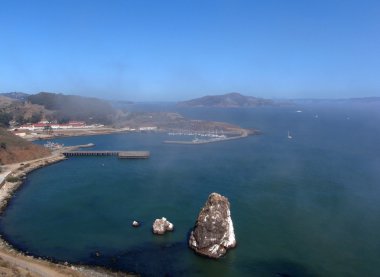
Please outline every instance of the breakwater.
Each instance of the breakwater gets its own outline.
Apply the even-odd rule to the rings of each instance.
[[[149,151],[65,151],[61,153],[67,157],[72,156],[117,156],[118,158],[125,159],[142,159],[147,158],[151,155]]]

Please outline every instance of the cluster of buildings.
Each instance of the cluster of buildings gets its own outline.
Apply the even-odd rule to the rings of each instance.
[[[28,138],[32,138],[37,136],[41,137],[42,136],[50,136],[53,130],[54,131],[75,130],[92,129],[104,127],[104,125],[98,124],[87,125],[84,121],[68,121],[70,122],[60,124],[56,122],[42,121],[36,123],[29,123],[19,126],[14,126],[9,129],[11,131],[16,135],[22,137]],[[153,126],[143,126],[135,128],[126,127],[120,130],[127,131],[135,131],[146,132],[157,131],[159,127]]]
[[[104,125],[97,124],[93,125],[88,125],[83,121],[68,121],[70,122],[60,124],[60,123],[45,121],[41,121],[37,123],[29,123],[19,126],[10,128],[10,131],[13,131],[14,134],[21,137],[25,137],[29,134],[30,135],[37,135],[37,133],[41,133],[41,131],[46,132],[62,130],[73,130],[86,129],[103,127]]]
[[[92,125],[86,125],[86,123],[82,121],[70,121],[67,123],[60,124],[58,123],[52,123],[48,121],[41,121],[37,123],[30,123],[22,125],[16,128],[19,130],[23,130],[36,131],[50,129],[50,128],[54,130],[59,129],[79,129],[95,127]]]
[[[47,131],[48,132],[58,130],[73,130],[86,129],[102,127],[105,125],[96,124],[94,125],[88,125],[83,121],[69,121],[68,123],[64,123],[60,124],[55,122],[41,121],[37,123],[30,123],[15,127],[9,129],[16,135],[22,137],[26,137],[31,135],[34,136],[39,133]]]
[[[139,127],[139,129],[137,130],[142,131],[157,131],[158,129],[158,127],[154,126],[146,126],[144,127]]]

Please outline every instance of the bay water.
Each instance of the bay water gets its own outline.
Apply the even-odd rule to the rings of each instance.
[[[179,145],[162,143],[170,136],[162,133],[131,133],[63,138],[54,140],[67,145],[94,143],[97,150],[148,150],[152,154],[147,160],[121,160],[114,157],[74,157],[32,172],[10,202],[0,221],[1,234],[16,248],[37,256],[80,264],[98,265],[113,269],[139,273],[144,276],[380,276],[378,266],[380,259],[380,112],[376,105],[368,104],[354,105],[334,103],[327,104],[246,109],[180,109],[181,113],[192,118],[223,121],[261,130],[263,134],[238,140],[199,145]],[[211,192],[217,192],[229,198],[238,246],[217,261],[195,255],[187,246],[188,235],[202,206]],[[164,216],[175,225],[175,231],[161,236],[153,235],[151,230],[153,221]],[[168,106],[151,106],[147,109],[168,110]],[[133,228],[131,224],[133,220],[141,221],[141,227]],[[288,130],[293,138],[288,140]],[[133,107],[137,110],[148,107]]]

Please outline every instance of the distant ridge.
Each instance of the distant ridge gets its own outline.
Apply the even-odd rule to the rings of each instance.
[[[89,124],[98,124],[109,125],[113,123],[116,117],[117,111],[108,101],[92,97],[87,97],[76,95],[66,95],[59,93],[42,92],[35,94],[29,94],[18,92],[12,92],[8,93],[0,93],[0,126],[5,127],[9,127],[10,121],[14,121],[21,125],[27,123],[36,123],[42,120],[53,121],[57,121],[63,123],[70,121],[84,121]]]
[[[348,99],[349,101],[362,102],[367,103],[376,102],[380,102],[380,97],[362,97],[360,98],[352,98]]]
[[[8,97],[9,98],[18,100],[23,101],[27,100],[27,99],[30,95],[26,93],[20,92],[11,92],[7,93],[0,93],[0,96]]]
[[[265,105],[273,105],[274,103],[272,100],[250,96],[245,96],[236,92],[221,95],[205,96],[203,97],[177,103],[178,106],[189,107],[222,107],[226,108],[231,107],[253,107]]]
[[[318,99],[320,98],[312,98],[296,99],[291,100],[298,103],[310,103],[308,104],[315,103],[365,103],[363,104],[370,103],[379,103],[380,101],[380,97],[359,97],[355,98],[339,98],[335,99],[325,98]]]

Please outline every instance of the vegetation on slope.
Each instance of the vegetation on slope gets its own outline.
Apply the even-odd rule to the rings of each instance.
[[[115,115],[115,111],[109,102],[100,99],[71,95],[67,95],[43,92],[34,95],[30,95],[27,100],[34,104],[43,105],[48,110],[53,110],[55,119],[61,122],[72,120],[80,120],[89,123],[94,123],[111,124]]]
[[[35,123],[39,121],[44,118],[47,118],[51,116],[52,112],[45,109],[43,106],[39,105],[32,104],[29,102],[24,102],[21,100],[19,100],[0,95],[0,127],[8,127],[11,120],[15,121],[19,124],[23,124],[28,122]]]

